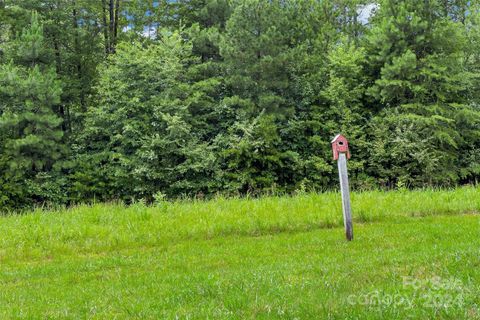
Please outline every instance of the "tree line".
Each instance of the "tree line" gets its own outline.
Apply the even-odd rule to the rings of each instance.
[[[329,140],[340,132],[349,138],[352,156],[349,166],[353,189],[452,186],[477,182],[480,175],[480,6],[476,0],[382,0],[378,1],[338,0],[0,0],[0,208],[20,208],[43,204],[70,204],[78,202],[193,197],[208,197],[218,193],[232,195],[286,193],[334,188],[338,183]]]

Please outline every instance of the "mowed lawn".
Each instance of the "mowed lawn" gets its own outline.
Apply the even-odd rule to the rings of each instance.
[[[160,203],[154,206],[107,204],[77,207],[57,212],[38,212],[0,217],[0,318],[51,319],[361,319],[480,319],[480,188],[466,187],[453,190],[438,190],[353,193],[352,198],[355,240],[349,243],[344,240],[340,198],[338,193],[308,194],[291,197],[268,197],[260,199],[217,199],[210,201],[185,201]]]

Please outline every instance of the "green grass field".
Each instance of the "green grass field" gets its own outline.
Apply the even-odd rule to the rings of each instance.
[[[51,319],[254,319],[434,319],[480,319],[480,188],[466,187],[449,191],[409,191],[353,193],[352,198],[355,239],[349,243],[344,240],[340,198],[338,193],[309,194],[292,197],[270,197],[259,199],[218,199],[206,202],[196,201],[165,202],[149,207],[139,203],[128,207],[117,204],[81,206],[62,211],[50,212],[37,211],[21,215],[11,215],[0,218],[0,318]]]

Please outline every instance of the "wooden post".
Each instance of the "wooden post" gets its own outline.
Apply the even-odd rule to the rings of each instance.
[[[345,153],[339,153],[338,163],[339,177],[340,183],[342,202],[343,214],[344,222],[346,237],[349,241],[353,240],[353,228],[351,207],[350,198],[348,177],[347,168],[347,159]]]
[[[348,142],[345,137],[339,134],[331,141],[334,160],[337,160],[338,167],[342,201],[342,205],[344,222],[345,231],[347,240],[349,241],[353,240],[353,230],[352,215],[350,199],[349,186],[347,168],[347,159],[350,158],[350,154],[348,146]]]

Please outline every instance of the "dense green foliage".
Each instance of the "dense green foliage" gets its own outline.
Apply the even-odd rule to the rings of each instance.
[[[449,186],[477,182],[480,172],[480,13],[478,1],[456,0],[447,1],[383,0],[377,2],[357,0],[184,0],[178,1],[122,0],[0,0],[0,207],[26,207],[42,203],[67,204],[80,201],[120,199],[124,200],[207,196],[217,193],[235,195],[335,188],[337,182],[329,142],[336,133],[342,132],[350,141],[353,156],[349,164],[353,188]]]
[[[129,206],[117,203],[74,206],[68,209],[51,212],[39,210],[22,215],[0,217],[0,305],[0,319],[337,319],[479,319],[480,251],[480,188],[465,187],[447,191],[427,190],[353,193],[355,241],[345,242],[341,210],[340,195],[334,192],[304,194],[293,196],[225,199],[220,197],[209,201],[158,201],[152,207],[139,202]]]

